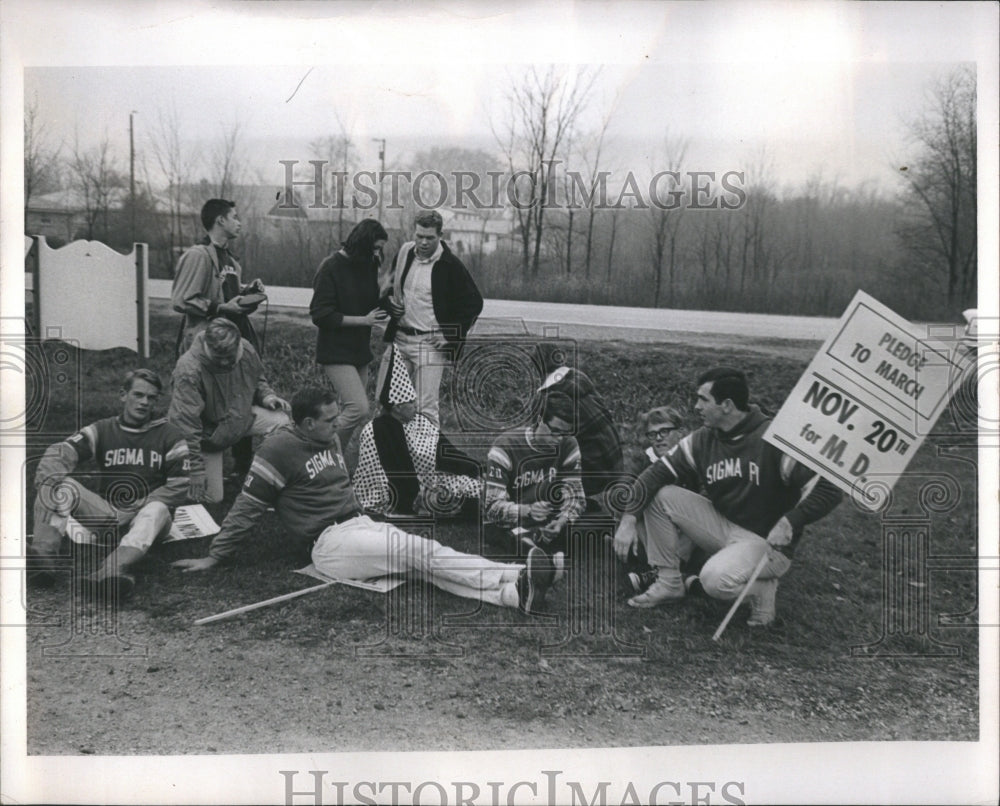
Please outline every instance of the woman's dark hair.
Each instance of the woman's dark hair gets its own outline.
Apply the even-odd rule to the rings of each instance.
[[[349,256],[364,255],[369,255],[373,252],[375,243],[380,240],[388,240],[388,234],[378,220],[369,218],[361,221],[352,229],[343,245],[343,249]]]

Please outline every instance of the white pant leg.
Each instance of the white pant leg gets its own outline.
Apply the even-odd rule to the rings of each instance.
[[[735,536],[731,543],[712,556],[705,564],[699,574],[699,578],[706,593],[712,597],[727,600],[735,599],[745,586],[758,562],[770,549],[765,539],[751,533],[749,536]],[[790,568],[791,560],[779,551],[772,550],[770,561],[761,572],[759,579],[769,579],[781,577]]]
[[[330,527],[321,534],[312,551],[312,559],[317,569],[325,575],[337,578],[360,579],[396,574],[412,573],[442,589],[459,596],[480,600],[499,606],[516,606],[516,596],[513,601],[501,596],[504,586],[514,582],[522,566],[495,562],[479,556],[461,553],[436,541],[407,533],[393,524],[376,522],[364,515]]]
[[[147,552],[157,538],[166,535],[172,525],[172,521],[168,507],[159,500],[147,503],[135,513],[129,524],[129,531],[121,538],[120,545],[135,548],[143,552]]]
[[[211,452],[201,451],[206,475],[206,501],[210,503],[217,503],[222,501],[224,496],[223,481],[223,452]]]
[[[669,484],[658,491],[653,501],[646,507],[642,518],[645,528],[645,546],[650,564],[660,570],[660,578],[677,585],[682,584],[680,569],[681,560],[689,557],[694,543],[711,555],[720,550],[728,543],[732,530],[738,530],[748,535],[752,535],[721,516],[707,498],[684,488]]]
[[[417,395],[417,410],[436,425],[440,425],[440,408],[439,401],[441,380],[446,366],[450,363],[447,355],[433,346],[429,336],[410,336],[398,332],[395,342],[399,354],[405,362]]]

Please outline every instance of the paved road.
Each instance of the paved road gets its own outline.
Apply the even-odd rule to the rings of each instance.
[[[664,309],[634,308],[487,299],[478,329],[494,332],[510,332],[540,334],[549,327],[557,326],[559,336],[581,338],[605,336],[630,341],[670,341],[670,334],[691,333],[714,336],[735,336],[747,338],[771,338],[822,342],[838,320],[829,318]],[[280,287],[268,287],[271,313],[281,313],[284,308],[290,313],[308,309],[312,289]],[[150,299],[170,298],[170,281],[150,280]]]

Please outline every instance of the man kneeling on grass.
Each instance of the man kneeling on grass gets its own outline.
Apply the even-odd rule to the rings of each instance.
[[[771,419],[750,403],[746,377],[737,370],[716,368],[699,377],[695,409],[705,425],[690,434],[640,474],[633,486],[633,500],[641,501],[645,545],[650,564],[657,570],[657,580],[643,593],[628,600],[630,607],[646,608],[679,601],[698,583],[710,597],[734,600],[745,587],[755,567],[765,555],[770,559],[747,595],[752,607],[750,626],[765,626],[774,621],[777,582],[790,566],[792,550],[806,525],[827,515],[843,498],[836,488],[762,439]],[[698,576],[681,577],[680,558],[689,540],[710,555]],[[637,534],[634,520],[621,522],[614,538],[615,552],[624,560],[630,553]],[[706,490],[707,498],[679,485],[697,489],[700,484]]]
[[[173,564],[188,571],[206,570],[232,556],[268,507],[273,505],[289,533],[312,542],[311,559],[319,572],[332,578],[360,580],[392,574],[410,573],[456,595],[532,612],[541,604],[554,576],[554,565],[540,549],[528,554],[525,564],[506,564],[459,552],[430,539],[406,533],[393,524],[374,521],[362,513],[345,464],[336,431],[338,408],[332,391],[307,387],[294,396],[291,403],[293,424],[279,428],[259,448],[241,492],[211,544],[207,558],[180,560]]]

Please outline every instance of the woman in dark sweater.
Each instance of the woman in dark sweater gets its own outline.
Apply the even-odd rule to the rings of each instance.
[[[368,419],[369,411],[367,392],[368,366],[373,357],[370,348],[371,328],[388,322],[388,314],[379,307],[378,271],[382,258],[381,251],[388,237],[385,229],[376,219],[365,219],[354,227],[340,249],[321,263],[314,278],[314,292],[310,307],[310,317],[319,330],[317,338],[317,362],[340,398],[341,410],[337,423],[341,449],[345,449],[355,429]]]

